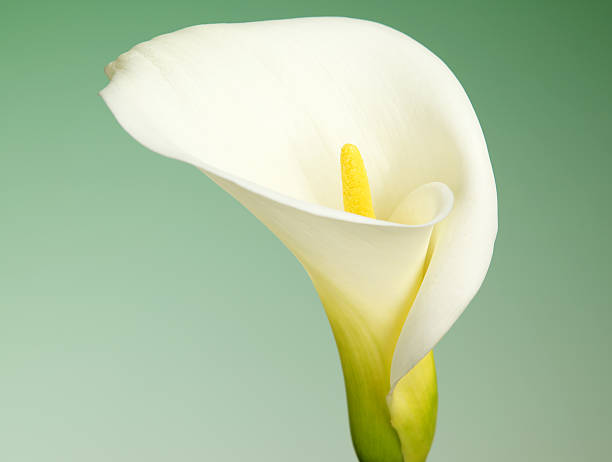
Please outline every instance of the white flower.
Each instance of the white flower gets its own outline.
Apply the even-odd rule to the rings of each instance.
[[[347,387],[353,440],[361,461],[425,460],[435,425],[435,380],[417,378],[433,375],[433,360],[422,375],[416,369],[402,380],[447,332],[480,287],[489,265],[498,224],[495,183],[484,138],[472,107],[462,87],[444,63],[418,43],[393,29],[371,22],[342,18],[307,18],[290,20],[194,26],[139,44],[105,68],[111,82],[100,93],[120,124],[139,142],[158,153],[193,164],[244,205],[287,245],[308,271],[326,309],[340,351]],[[359,146],[369,177],[377,220],[343,211],[339,151],[346,142]]]

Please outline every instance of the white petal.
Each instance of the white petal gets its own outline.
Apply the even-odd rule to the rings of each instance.
[[[468,98],[454,76],[439,59],[409,37],[379,24],[343,18],[311,18],[254,23],[195,26],[140,44],[106,68],[112,82],[100,93],[122,126],[140,142],[154,151],[197,165],[245,205],[287,244],[312,274],[315,269],[333,278],[337,285],[368,302],[376,301],[380,312],[406,298],[425,257],[432,222],[412,227],[366,219],[339,211],[342,199],[338,155],[340,147],[347,141],[360,147],[368,171],[377,216],[388,220],[404,198],[417,187],[434,182],[446,183],[455,194],[455,208],[434,232],[435,246],[426,277],[404,326],[393,361],[391,382],[395,382],[429,351],[453,323],[479,288],[488,267],[497,226],[495,185],[482,132]],[[432,186],[429,192],[445,199],[437,203],[436,220],[449,203],[443,187]]]

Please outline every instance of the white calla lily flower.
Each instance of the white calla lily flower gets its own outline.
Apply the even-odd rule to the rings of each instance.
[[[194,26],[137,45],[105,68],[110,81],[100,94],[123,128],[152,151],[195,165],[252,212],[295,254],[310,276],[330,319],[343,365],[354,446],[362,462],[421,461],[427,457],[435,427],[437,395],[432,354],[428,354],[457,319],[480,287],[489,265],[497,229],[497,208],[495,184],[485,141],[476,116],[464,90],[448,68],[428,50],[404,34],[372,22],[343,18],[307,18],[288,20]],[[362,151],[377,219],[342,210],[343,186],[339,156],[340,148],[349,141]]]

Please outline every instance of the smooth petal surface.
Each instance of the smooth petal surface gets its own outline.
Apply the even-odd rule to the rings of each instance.
[[[411,299],[421,280],[430,238],[434,225],[446,217],[452,208],[453,197],[451,191],[441,183],[433,183],[422,186],[406,196],[398,206],[392,217],[394,222],[385,222],[309,204],[302,204],[270,193],[260,194],[241,184],[207,171],[211,178],[240,202],[272,230],[276,235],[297,257],[309,273],[316,288],[323,279],[325,285],[331,284],[347,304],[354,306],[368,327],[380,337],[392,340],[388,346],[392,350],[410,305]],[[414,222],[417,218],[427,219],[418,225],[404,224]]]
[[[292,249],[307,267],[320,264],[334,274],[340,265],[372,284],[359,286],[346,275],[338,275],[339,283],[359,288],[359,297],[387,297],[378,310],[408,299],[428,245],[431,249],[427,272],[403,328],[393,358],[390,382],[395,383],[435,345],[464,309],[481,284],[490,261],[497,225],[495,184],[482,132],[470,103],[458,81],[440,60],[406,35],[376,23],[343,18],[310,18],[252,23],[195,26],[142,43],[106,67],[111,83],[100,93],[122,126],[140,142],[156,152],[197,165],[250,209]],[[342,198],[337,149],[348,141],[360,146],[369,175],[377,217],[388,219],[402,199],[420,185],[442,181],[454,192],[455,204],[451,213],[435,230],[430,247],[426,227],[407,227],[355,217],[340,211]],[[342,261],[330,253],[340,240],[346,244]],[[360,261],[351,261],[351,250],[360,245]],[[322,223],[326,217],[332,225],[328,231]]]

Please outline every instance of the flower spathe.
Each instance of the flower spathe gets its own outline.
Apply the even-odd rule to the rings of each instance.
[[[362,461],[424,460],[423,450],[416,447],[429,437],[401,433],[416,419],[430,430],[431,405],[419,409],[403,406],[409,396],[427,396],[432,390],[420,390],[418,382],[398,389],[406,400],[379,401],[430,351],[458,317],[479,288],[489,266],[497,228],[495,184],[484,139],[474,111],[459,82],[439,59],[407,36],[377,23],[343,18],[307,18],[290,20],[194,26],[141,43],[106,67],[110,82],[100,93],[120,124],[137,140],[155,152],[193,164],[244,205],[284,242],[306,268],[325,306],[340,351],[347,388],[353,440]],[[343,211],[339,148],[348,141],[360,147],[369,178],[377,220]],[[371,390],[377,389],[375,403],[369,402]]]

